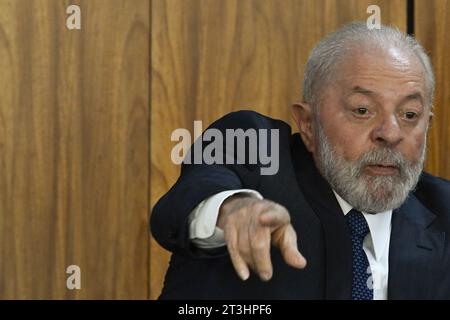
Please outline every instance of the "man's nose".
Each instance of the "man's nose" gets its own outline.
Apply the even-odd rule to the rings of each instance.
[[[372,140],[376,143],[385,146],[396,146],[403,138],[403,133],[398,120],[395,115],[391,114],[392,115],[386,115],[381,118],[372,132]]]

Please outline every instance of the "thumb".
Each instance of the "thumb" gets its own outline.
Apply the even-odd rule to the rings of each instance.
[[[279,230],[279,234],[274,234],[274,237],[279,237],[274,242],[279,248],[286,263],[291,266],[297,268],[301,269],[305,268],[306,264],[306,260],[303,256],[298,249],[297,242],[297,237],[295,231],[291,225]]]

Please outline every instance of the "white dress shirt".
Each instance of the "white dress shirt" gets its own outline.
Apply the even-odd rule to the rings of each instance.
[[[362,212],[369,226],[370,232],[365,238],[363,243],[363,247],[368,259],[372,273],[374,300],[387,300],[388,279],[389,245],[390,241],[392,209],[388,211],[375,214]],[[219,210],[222,203],[229,197],[238,193],[244,193],[259,199],[263,199],[262,195],[257,191],[249,189],[240,189],[236,190],[225,191],[212,196],[204,200],[193,210],[189,216],[189,236],[193,243],[200,248],[206,249],[211,248],[216,248],[225,245],[224,235],[222,230],[216,226]],[[351,211],[354,208],[335,192],[333,191],[344,215]]]

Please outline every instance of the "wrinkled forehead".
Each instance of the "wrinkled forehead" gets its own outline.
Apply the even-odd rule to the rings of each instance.
[[[421,92],[425,97],[426,91],[426,76],[425,71],[417,56],[413,53],[406,50],[391,46],[387,48],[356,48],[349,51],[347,55],[340,60],[335,71],[335,83],[339,85],[343,90],[350,90],[356,86],[363,87],[367,87],[371,90],[383,92],[400,93],[404,91],[415,90]]]
[[[409,50],[400,48],[392,45],[386,47],[368,46],[361,46],[355,45],[348,48],[345,53],[339,60],[338,69],[347,68],[354,71],[363,70],[368,68],[372,68],[371,72],[376,70],[381,67],[392,69],[394,72],[407,69],[418,72],[424,75],[425,71],[418,57],[414,53]]]

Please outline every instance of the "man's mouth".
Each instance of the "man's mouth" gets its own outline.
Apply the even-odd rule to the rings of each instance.
[[[366,168],[369,174],[374,175],[384,175],[386,176],[398,174],[399,170],[399,169],[396,165],[386,164],[373,164],[371,165],[367,165]]]

